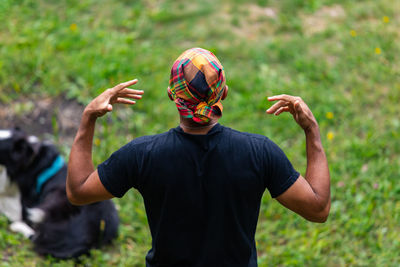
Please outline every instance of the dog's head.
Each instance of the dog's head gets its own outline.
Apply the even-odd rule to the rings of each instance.
[[[35,137],[26,135],[22,130],[18,128],[13,128],[15,129],[0,130],[0,165],[4,165],[8,169],[16,169],[21,168],[28,165],[37,152],[39,140]]]

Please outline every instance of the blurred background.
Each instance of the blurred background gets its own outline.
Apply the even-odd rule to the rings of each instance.
[[[120,106],[98,122],[94,144],[94,160],[97,165],[121,146],[138,136],[160,133],[177,126],[179,117],[174,103],[168,100],[167,91],[171,64],[185,49],[200,46],[215,53],[224,66],[230,91],[224,103],[223,125],[240,130],[266,135],[281,146],[295,167],[304,174],[306,163],[304,134],[288,113],[277,117],[265,115],[265,110],[271,105],[265,97],[283,93],[302,96],[318,120],[331,171],[332,205],[330,217],[325,224],[312,224],[282,207],[265,192],[256,235],[259,266],[397,266],[400,262],[400,106],[400,0],[338,0],[223,0],[219,1],[203,0],[139,0],[135,1],[77,0],[0,0],[0,128],[19,126],[28,132],[54,142],[66,158],[84,106],[104,89],[137,77],[140,81],[135,88],[145,90],[145,97],[133,107]],[[115,199],[122,223],[118,240],[105,249],[92,251],[91,257],[82,257],[79,263],[39,257],[33,252],[29,241],[9,231],[7,219],[0,215],[0,266],[144,266],[144,258],[151,245],[151,238],[141,197],[137,191],[131,190],[121,199]]]

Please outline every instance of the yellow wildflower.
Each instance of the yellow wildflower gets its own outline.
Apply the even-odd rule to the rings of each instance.
[[[77,28],[77,24],[73,23],[74,24],[71,24],[69,28],[70,28],[71,31],[75,32],[76,31],[78,27]]]
[[[99,138],[95,138],[94,142],[95,146],[99,146],[101,142]]]
[[[100,222],[100,231],[103,232],[105,228],[105,221],[103,218]]]
[[[334,115],[332,112],[327,112],[326,114],[326,118],[329,119],[333,119]]]
[[[357,36],[357,32],[355,30],[351,30],[350,33],[350,34],[352,37],[356,37]]]
[[[381,55],[382,50],[381,52],[381,48],[377,47],[375,49],[375,53],[379,55],[380,53]]]
[[[327,133],[327,139],[329,140],[333,140],[334,136],[334,133],[330,131]]]
[[[19,84],[17,82],[16,84],[15,82],[14,87],[15,92],[19,93],[21,90],[21,88]]]
[[[384,16],[383,18],[383,22],[386,23],[388,23],[390,20],[388,16]]]

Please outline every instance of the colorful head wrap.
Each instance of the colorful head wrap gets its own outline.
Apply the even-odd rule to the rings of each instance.
[[[220,100],[223,94],[226,83],[224,70],[222,65],[212,52],[199,48],[192,48],[184,52],[174,63],[171,70],[171,74],[168,91],[169,96],[175,103],[181,116],[185,118],[192,118],[196,123],[205,124],[209,122],[212,116],[221,118],[223,107]]]

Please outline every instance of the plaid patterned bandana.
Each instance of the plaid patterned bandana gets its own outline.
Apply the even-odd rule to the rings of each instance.
[[[222,65],[212,52],[200,48],[192,48],[180,55],[173,65],[171,70],[171,74],[168,91],[169,96],[174,101],[181,116],[185,118],[192,118],[196,123],[205,124],[209,122],[212,116],[220,118],[222,114],[223,107],[220,101],[223,94],[226,82],[224,70]]]

